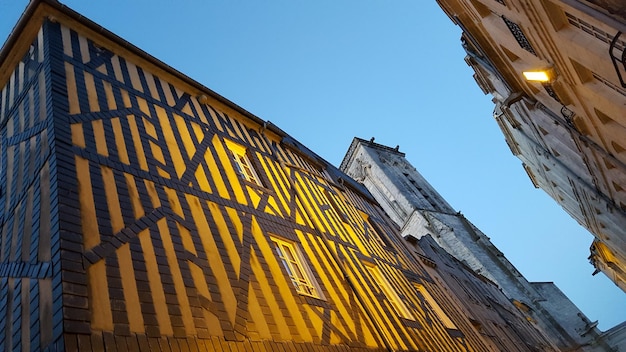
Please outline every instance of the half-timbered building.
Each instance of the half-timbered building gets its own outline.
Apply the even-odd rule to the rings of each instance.
[[[253,115],[54,0],[32,1],[0,52],[0,186],[0,350],[9,351],[326,351],[492,351],[492,346],[459,307],[454,294],[439,285],[414,248],[410,249],[368,191],[277,127]]]

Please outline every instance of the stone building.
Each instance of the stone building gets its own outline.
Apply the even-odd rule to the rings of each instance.
[[[398,226],[403,237],[413,242],[426,236],[431,237],[441,248],[474,271],[497,285],[526,315],[529,320],[534,322],[562,351],[610,351],[618,347],[626,348],[626,330],[623,325],[610,332],[611,336],[619,336],[610,339],[596,327],[597,323],[590,322],[582,312],[552,283],[536,283],[527,281],[486,236],[459,212],[455,211],[435,189],[430,185],[397,148],[392,148],[355,137],[339,168],[364,185]],[[456,273],[457,288],[472,287],[472,281],[460,278]],[[421,246],[428,256],[439,256],[440,250]]]
[[[597,270],[603,272],[626,292],[626,14],[626,4],[619,0],[436,0],[443,10],[463,31],[461,42],[467,53],[466,61],[475,71],[474,78],[485,94],[491,94],[496,105],[493,114],[513,154],[522,160],[524,168],[535,186],[544,190],[574,218],[595,236],[591,246],[590,260]]]
[[[272,124],[253,115],[58,2],[51,0],[31,1],[0,53],[0,142],[2,165],[0,176],[0,351],[497,351],[499,346],[517,346],[518,351],[557,350],[523,315],[508,305],[506,319],[479,312],[468,314],[457,291],[447,288],[446,271],[438,271],[420,248],[409,246],[372,195],[363,187]],[[503,327],[502,334],[485,335],[477,322],[493,321]]]

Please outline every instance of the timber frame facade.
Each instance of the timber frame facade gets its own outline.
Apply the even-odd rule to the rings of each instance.
[[[413,245],[419,247],[437,266],[442,278],[468,309],[472,318],[486,334],[496,336],[502,325],[499,320],[492,317],[495,309],[501,317],[509,317],[509,307],[513,303],[550,340],[562,351],[596,352],[603,351],[616,351],[626,347],[626,323],[616,326],[605,332],[597,328],[598,322],[591,322],[580,309],[552,282],[531,282],[526,279],[486,235],[460,212],[454,209],[420,173],[399,149],[355,137],[352,142],[339,168],[366,187],[384,210],[400,229],[400,235]],[[499,345],[498,350],[509,351],[512,347]],[[477,309],[476,305],[491,309]],[[495,287],[501,294],[494,294]],[[505,322],[516,320],[505,318]],[[494,338],[495,343],[502,343]]]
[[[461,298],[443,288],[418,249],[410,249],[368,191],[275,126],[256,117],[54,0],[32,1],[0,53],[1,214],[0,219],[0,349],[18,351],[391,351],[492,351],[492,345],[455,302]],[[502,338],[520,351],[555,350],[536,332],[528,336],[514,331],[534,331],[534,326],[515,311],[516,322],[506,322]],[[453,318],[442,320],[440,310]]]

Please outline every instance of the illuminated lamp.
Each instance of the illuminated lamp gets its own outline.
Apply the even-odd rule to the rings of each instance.
[[[530,81],[546,83],[550,82],[555,78],[555,74],[554,69],[550,68],[542,70],[526,71],[522,72],[524,76],[527,81]]]

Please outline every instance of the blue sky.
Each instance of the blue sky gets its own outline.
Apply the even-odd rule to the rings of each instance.
[[[542,191],[534,188],[518,160],[511,154],[493,117],[491,98],[482,94],[472,77],[473,72],[465,63],[460,41],[460,29],[452,24],[434,1],[397,0],[291,1],[283,0],[261,1],[135,0],[84,1],[72,0],[64,3],[149,53],[265,120],[269,120],[336,166],[340,163],[353,137],[376,137],[376,141],[393,147],[397,145],[418,170],[451,204],[491,238],[493,242],[529,281],[553,281],[592,320],[599,320],[604,331],[625,319],[626,295],[602,274],[591,277],[594,268],[587,261],[592,235],[582,228]],[[28,1],[0,0],[0,41],[6,38]]]

